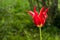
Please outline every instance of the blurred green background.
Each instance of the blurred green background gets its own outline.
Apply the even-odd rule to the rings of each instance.
[[[42,34],[43,40],[60,40],[60,0],[0,0],[0,40],[39,40],[39,28],[35,26],[35,25],[32,20],[32,17],[26,12],[29,10],[33,10],[33,7],[36,6],[37,6],[37,10],[39,13],[39,9],[40,10],[42,6],[46,6],[47,7],[45,8],[50,7],[48,14],[48,18],[44,26],[43,28],[42,26]]]

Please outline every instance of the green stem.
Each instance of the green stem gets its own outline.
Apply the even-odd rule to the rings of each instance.
[[[42,40],[41,28],[40,26],[39,28],[40,36],[40,40]]]

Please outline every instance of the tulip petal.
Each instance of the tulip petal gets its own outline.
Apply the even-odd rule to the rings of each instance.
[[[34,10],[35,15],[38,15],[38,12],[36,11],[36,7],[35,5]]]
[[[45,10],[45,8],[43,6],[40,11],[39,15],[42,15]]]
[[[34,11],[36,11],[36,5],[34,8]]]
[[[45,11],[47,13],[49,9],[48,7]]]
[[[48,16],[47,13],[49,8],[47,8],[43,13],[45,20]]]
[[[36,14],[33,18],[35,25],[40,25],[41,24],[40,19],[38,15],[36,17]]]
[[[40,16],[40,21],[43,26],[45,22],[45,20],[43,16]]]
[[[32,16],[36,15],[35,14],[34,12],[30,11],[27,12]]]
[[[47,13],[45,12],[43,12],[43,15],[45,19],[48,17]]]

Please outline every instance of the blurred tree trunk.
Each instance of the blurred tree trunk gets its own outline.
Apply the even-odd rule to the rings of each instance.
[[[49,23],[52,24],[54,23],[54,19],[56,18],[58,6],[58,0],[52,0],[52,5],[50,7],[49,18]]]

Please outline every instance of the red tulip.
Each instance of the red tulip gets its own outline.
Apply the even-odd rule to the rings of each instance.
[[[37,27],[42,27],[44,24],[48,16],[47,17],[48,7],[46,10],[43,6],[42,8],[42,10],[41,8],[39,15],[37,11],[36,12],[36,7],[34,7],[34,11],[32,12],[33,11],[28,11],[28,12],[32,17],[34,22]]]

